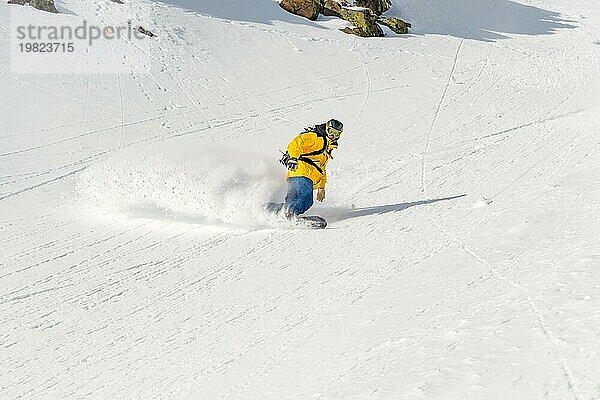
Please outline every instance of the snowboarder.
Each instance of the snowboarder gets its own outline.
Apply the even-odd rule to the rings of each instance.
[[[343,125],[339,120],[332,119],[325,123],[309,128],[294,138],[287,147],[287,151],[280,161],[288,170],[287,178],[288,189],[284,204],[270,203],[267,208],[271,211],[278,212],[283,209],[286,217],[296,217],[306,212],[313,204],[313,191],[317,190],[316,199],[321,202],[325,199],[326,165],[332,157],[332,151],[338,147],[338,141],[343,131]]]

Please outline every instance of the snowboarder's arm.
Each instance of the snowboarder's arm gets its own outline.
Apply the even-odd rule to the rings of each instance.
[[[323,169],[323,173],[321,179],[315,184],[314,189],[324,189],[326,184],[326,179],[327,179],[326,175],[326,171],[327,170]]]

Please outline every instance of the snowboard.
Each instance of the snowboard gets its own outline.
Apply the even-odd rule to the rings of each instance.
[[[324,217],[316,216],[298,216],[297,218],[301,221],[305,222],[309,227],[316,229],[325,229],[327,226],[327,222]]]
[[[296,219],[304,225],[314,229],[323,229],[327,227],[327,222],[324,217],[316,216],[297,216],[293,219]],[[266,210],[275,214],[280,213],[283,207],[283,203],[268,203],[265,207]]]

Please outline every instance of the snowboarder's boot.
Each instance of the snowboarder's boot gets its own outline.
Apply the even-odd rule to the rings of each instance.
[[[268,203],[265,207],[266,210],[274,214],[279,214],[282,210],[284,206],[284,203]]]

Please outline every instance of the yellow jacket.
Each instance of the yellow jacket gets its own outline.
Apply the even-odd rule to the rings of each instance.
[[[299,160],[297,171],[288,171],[287,178],[301,176],[309,178],[313,183],[313,189],[324,188],[326,183],[326,165],[331,157],[331,151],[337,147],[337,144],[326,138],[324,133],[310,132],[304,132],[292,140],[287,148],[289,155]]]

